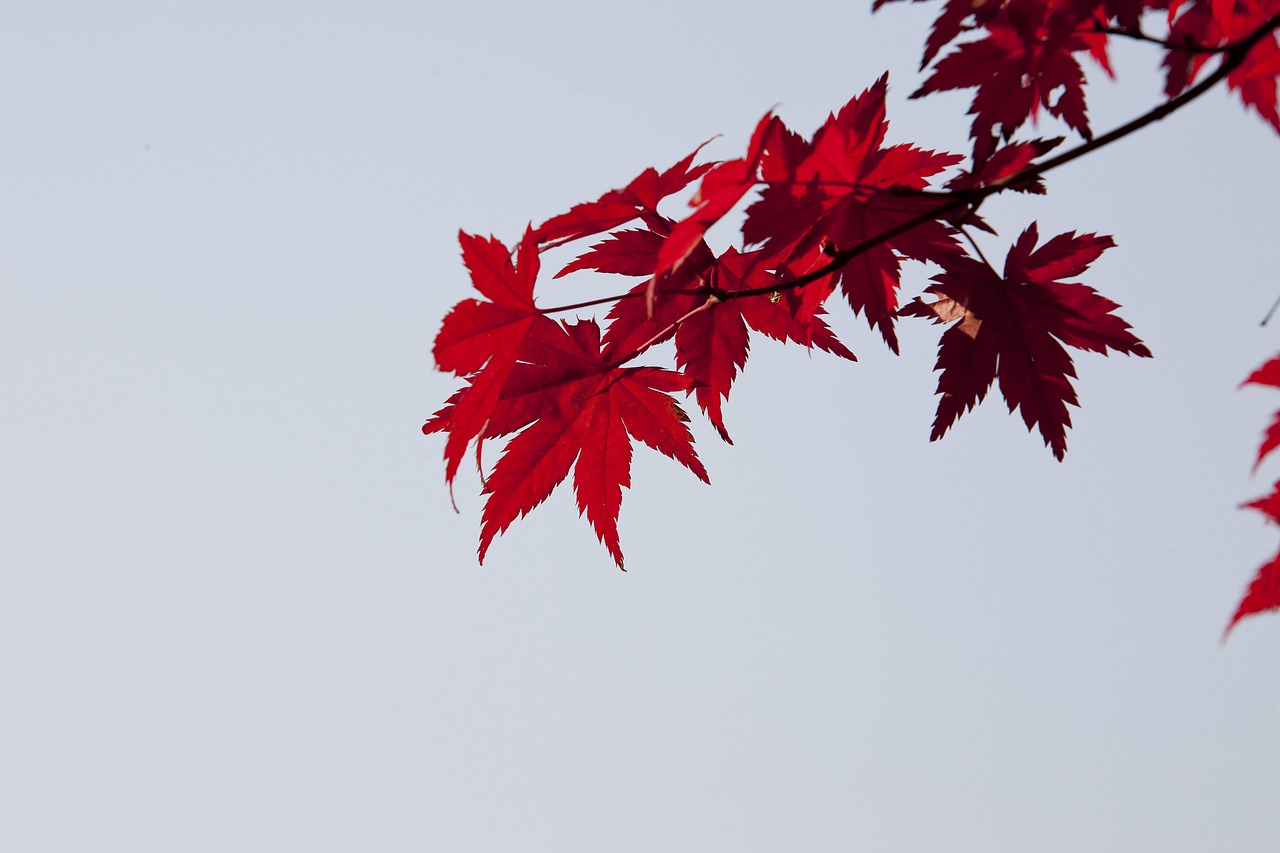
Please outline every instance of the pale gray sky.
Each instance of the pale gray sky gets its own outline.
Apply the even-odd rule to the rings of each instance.
[[[1263,492],[1276,467],[1248,479],[1258,435],[1280,396],[1234,386],[1280,346],[1280,333],[1257,323],[1275,297],[1280,138],[1224,93],[1052,176],[1047,199],[997,199],[989,213],[1006,235],[983,246],[998,257],[1031,217],[1045,236],[1072,229],[1113,234],[1118,243],[1084,279],[1116,302],[1157,359],[1078,357],[1082,406],[1062,465],[995,399],[930,445],[935,327],[907,324],[897,360],[847,311],[834,320],[860,364],[759,342],[726,410],[735,448],[694,424],[713,485],[643,450],[620,519],[629,573],[619,573],[561,492],[474,561],[482,500],[464,471],[454,515],[442,480],[441,441],[418,432],[455,383],[431,369],[430,344],[448,307],[469,292],[455,239],[458,227],[515,241],[523,229],[723,133],[708,156],[733,157],[770,106],[804,132],[889,68],[891,140],[963,149],[968,93],[906,102],[934,5],[894,5],[873,18],[862,4],[556,2],[510,9],[415,3],[30,3],[0,16],[0,379],[7,414],[0,458],[0,848],[16,851],[907,851],[1274,851],[1280,772],[1280,617],[1252,619],[1217,643],[1245,582],[1277,546],[1277,533],[1234,506]],[[1095,128],[1117,125],[1160,97],[1155,55],[1139,47],[1118,56],[1121,84],[1091,90]],[[593,280],[579,275],[544,292],[590,299]]]

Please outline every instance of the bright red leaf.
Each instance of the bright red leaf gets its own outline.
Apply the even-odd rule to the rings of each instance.
[[[1251,582],[1223,634],[1224,641],[1238,622],[1246,616],[1273,610],[1280,609],[1280,552],[1275,557],[1260,567]]]
[[[450,402],[450,434],[445,446],[446,481],[452,483],[470,442],[480,435],[498,402],[501,389],[529,335],[545,334],[557,324],[539,313],[534,304],[533,289],[540,267],[535,243],[526,236],[519,246],[517,263],[513,264],[510,251],[499,240],[459,232],[463,258],[474,286],[487,300],[468,299],[457,303],[446,317],[435,341],[433,352],[438,367],[462,375],[471,375],[470,385]],[[424,432],[434,432],[435,417],[424,426]]]
[[[675,372],[649,367],[613,368],[601,358],[599,329],[593,320],[555,326],[556,332],[529,341],[504,385],[483,436],[492,439],[521,430],[508,444],[485,482],[486,502],[483,512],[479,551],[481,563],[494,537],[543,501],[573,471],[573,487],[579,508],[620,567],[624,565],[617,530],[622,488],[629,486],[632,437],[680,462],[706,482],[707,474],[695,452],[684,412],[667,392],[689,390],[689,380]],[[437,431],[457,428],[447,409],[430,422]]]
[[[573,468],[576,503],[619,566],[623,565],[616,524],[621,504],[621,489],[630,485],[631,437],[683,463],[705,482],[708,477],[692,446],[685,413],[666,392],[689,390],[689,382],[678,374],[656,368],[608,368],[599,355],[599,329],[592,320],[571,325],[552,324],[556,333],[529,339],[500,394],[479,441],[520,432],[509,442],[485,485],[486,500],[479,552],[481,563],[494,537],[543,501]],[[425,433],[454,431],[456,403],[469,392],[464,386],[424,426]]]
[[[1270,610],[1280,609],[1280,552],[1274,558],[1259,568],[1238,605],[1223,634],[1224,641],[1234,627],[1243,617]],[[1244,507],[1255,509],[1263,513],[1271,523],[1280,523],[1280,482],[1276,482],[1270,495],[1244,505]]]
[[[1280,0],[1193,0],[1185,3],[1173,3],[1169,15],[1175,18],[1170,30],[1169,41],[1174,44],[1186,43],[1207,47],[1228,45],[1244,38],[1280,13]],[[1277,103],[1277,77],[1280,73],[1280,39],[1273,30],[1251,49],[1244,61],[1227,75],[1227,87],[1238,92],[1243,103],[1257,112],[1280,133],[1280,110]],[[1216,55],[1203,52],[1169,49],[1164,62],[1167,73],[1166,94],[1172,98],[1193,84],[1199,72]]]
[[[1280,388],[1280,356],[1276,356],[1257,369],[1242,383],[1241,387],[1250,384],[1262,385]],[[1255,473],[1265,457],[1280,446],[1280,410],[1273,415],[1271,423],[1267,428],[1253,467]]]
[[[651,276],[656,268],[658,252],[665,239],[661,234],[648,230],[624,230],[612,233],[608,239],[594,245],[559,271],[554,278],[559,278],[573,272],[587,270],[632,276]]]
[[[609,191],[593,202],[576,205],[567,212],[552,218],[532,231],[531,240],[544,246],[555,245],[605,232],[641,217],[656,216],[659,203],[669,196],[683,189],[717,164],[709,163],[691,166],[695,157],[707,143],[703,144],[673,166],[661,173],[649,167],[622,189]]]
[[[758,122],[744,158],[721,163],[707,173],[690,204],[696,207],[693,213],[673,227],[658,256],[657,276],[663,275],[679,266],[699,244],[707,230],[729,212],[757,182],[758,171],[767,135],[776,120],[769,112]]]

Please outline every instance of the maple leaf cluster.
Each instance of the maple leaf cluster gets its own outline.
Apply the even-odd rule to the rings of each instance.
[[[980,162],[1042,110],[1057,118],[1085,139],[1093,138],[1087,115],[1083,58],[1088,58],[1113,77],[1107,46],[1111,38],[1132,38],[1164,47],[1165,93],[1171,99],[1190,88],[1208,61],[1237,53],[1227,76],[1227,86],[1238,93],[1243,103],[1280,132],[1280,114],[1277,110],[1277,76],[1280,72],[1280,44],[1274,31],[1280,20],[1280,0],[1006,0],[994,2],[947,0],[926,41],[921,67],[933,71],[912,97],[956,89],[976,89],[970,109],[975,158]],[[1156,36],[1144,29],[1144,22],[1163,17],[1163,32]],[[876,8],[894,0],[874,0]]]
[[[1076,396],[1071,349],[1151,356],[1108,300],[1076,280],[1113,242],[1110,237],[1069,232],[1042,241],[1033,222],[1015,239],[999,271],[983,256],[974,232],[996,233],[977,213],[984,201],[1003,190],[1044,194],[1044,173],[1114,139],[1094,138],[1088,122],[1081,53],[1110,73],[1106,46],[1113,37],[1153,42],[1164,50],[1169,102],[1113,137],[1123,136],[1194,97],[1221,77],[1278,130],[1275,90],[1280,0],[1109,0],[1101,3],[1076,0],[947,1],[926,43],[923,66],[933,70],[915,95],[973,87],[971,150],[963,156],[887,141],[887,75],[851,99],[806,138],[769,112],[758,122],[742,158],[696,164],[702,146],[663,172],[648,168],[625,186],[528,229],[513,248],[493,238],[460,233],[463,260],[479,297],[461,300],[447,315],[433,347],[436,364],[465,383],[423,427],[425,433],[445,433],[445,475],[450,487],[471,447],[486,495],[478,552],[482,561],[494,539],[571,476],[577,505],[620,568],[624,564],[617,527],[623,488],[629,487],[633,439],[707,478],[677,395],[690,396],[723,440],[730,440],[723,409],[757,335],[857,360],[826,322],[832,297],[848,306],[896,353],[898,321],[919,316],[946,325],[937,349],[938,405],[931,438],[938,439],[997,384],[1007,406],[1062,460]],[[539,307],[535,295],[543,252],[591,239],[554,277],[589,271],[633,279],[623,291],[570,305]],[[1054,157],[1062,138],[1014,139],[1015,132],[1042,112],[1062,121],[1082,142]],[[707,231],[734,210],[744,208],[741,246],[717,252],[706,240]],[[922,293],[902,305],[902,267],[913,262],[938,270]],[[632,364],[668,340],[675,348],[671,367]],[[1162,40],[1140,29],[1149,12],[1162,13],[1169,33]],[[603,320],[550,318],[609,303]],[[661,210],[672,195],[692,191],[684,217]],[[490,472],[483,463],[483,446],[493,438],[505,442]],[[1198,85],[1194,80],[1215,56],[1220,65]]]

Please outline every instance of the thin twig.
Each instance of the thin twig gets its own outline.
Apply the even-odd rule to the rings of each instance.
[[[961,225],[957,230],[963,235],[981,261],[989,268],[994,269],[982,251],[980,247],[969,230]]]
[[[1278,296],[1274,303],[1261,321],[1260,326],[1265,327],[1276,312],[1280,307],[1280,296]]]
[[[1095,32],[1113,36],[1123,37],[1160,46],[1172,50],[1177,50],[1197,54],[1208,54],[1223,53],[1231,49],[1232,45],[1210,46],[1197,44],[1193,42],[1178,43],[1148,35],[1139,28],[1115,27],[1101,25],[1096,23]]]
[[[612,302],[618,302],[628,299],[644,297],[646,292],[642,290],[634,290],[623,294],[595,299],[567,305],[535,309],[541,314],[560,313]],[[663,290],[662,294],[669,294],[694,295],[706,292],[705,288],[693,289],[677,289]]]

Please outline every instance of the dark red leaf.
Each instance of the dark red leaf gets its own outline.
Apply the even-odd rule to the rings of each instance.
[[[1129,331],[1129,325],[1112,313],[1118,306],[1084,285],[1058,280],[1081,273],[1113,242],[1107,237],[1069,233],[1055,237],[1033,252],[1038,235],[1033,223],[1010,249],[1002,276],[978,259],[959,257],[943,261],[944,270],[925,291],[940,297],[930,304],[916,298],[900,313],[954,323],[941,337],[936,367],[941,373],[938,386],[939,402],[931,437],[938,440],[959,417],[982,401],[996,378],[1010,411],[1019,410],[1028,429],[1037,427],[1056,458],[1062,459],[1066,449],[1066,430],[1071,423],[1067,405],[1079,405],[1070,379],[1075,377],[1073,362],[1062,344],[1105,354],[1108,349],[1149,358],[1149,349]]]
[[[1034,119],[1041,108],[1060,119],[1086,139],[1091,138],[1084,95],[1084,73],[1074,54],[1083,51],[1105,60],[1105,45],[1097,39],[1092,20],[1093,6],[1053,2],[1049,0],[1012,0],[999,4],[986,4],[992,8],[979,22],[986,30],[985,37],[961,44],[935,64],[933,73],[911,97],[920,97],[929,93],[966,88],[977,88],[970,110],[974,117],[970,135],[975,140],[974,159],[978,164],[988,159],[998,137],[1007,140],[1029,118]]]
[[[1049,139],[1041,139],[1011,143],[1000,147],[973,171],[962,174],[947,183],[947,188],[953,190],[963,190],[986,186],[1005,186],[1015,191],[1044,194],[1046,189],[1040,176],[1032,176],[1014,180],[1018,175],[1063,141],[1062,136]]]

